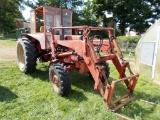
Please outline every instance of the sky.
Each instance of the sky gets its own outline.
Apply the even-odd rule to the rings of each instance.
[[[30,14],[31,8],[27,6],[25,6],[25,10],[23,11],[22,12],[23,17],[27,20],[29,17],[30,19]]]

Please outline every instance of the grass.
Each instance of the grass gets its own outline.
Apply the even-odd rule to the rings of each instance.
[[[15,43],[16,39],[12,37],[7,38],[3,36],[0,34],[0,46],[3,47],[4,46],[5,47],[6,46],[11,47],[15,47],[16,43],[16,41]]]
[[[105,104],[100,96],[97,92],[93,90],[93,81],[89,80],[87,75],[84,75],[77,77],[78,73],[74,71],[69,74],[71,74],[72,90],[70,95],[66,98],[61,97],[52,91],[51,86],[48,80],[48,68],[44,67],[44,64],[39,64],[37,67],[38,70],[34,73],[29,75],[26,75],[20,72],[19,71],[15,62],[1,62],[0,69],[1,70],[0,75],[0,113],[0,119],[24,119],[22,118],[29,119],[55,119],[59,120],[60,119],[74,119],[72,120],[79,119],[77,120],[84,119],[111,119],[109,118],[115,119],[116,117],[110,111],[106,112]]]
[[[36,120],[43,119],[49,119],[60,120],[58,119],[67,120],[82,120],[80,119],[89,120],[89,119],[96,120],[106,120],[119,119],[115,114],[110,111],[105,109],[106,103],[103,102],[103,100],[98,91],[93,90],[94,85],[94,81],[90,80],[87,74],[81,75],[74,71],[70,72],[70,77],[72,85],[72,89],[71,93],[68,97],[64,98],[59,96],[53,91],[49,82],[48,73],[48,63],[38,63],[36,72],[31,74],[24,74],[20,72],[15,61],[0,61],[0,119],[6,120],[7,119],[38,119]],[[140,77],[134,93],[137,97],[137,99],[133,101],[125,107],[121,109],[118,113],[125,115],[136,120],[140,120],[142,119],[149,120],[151,119],[156,120],[160,119],[159,117],[160,113],[160,108],[142,102],[140,99],[149,100],[147,101],[153,102],[160,105],[160,87],[154,83],[146,77],[141,75]],[[124,85],[120,83],[116,87],[115,97],[120,96],[121,93],[124,93]],[[117,72],[112,64],[110,64],[111,70],[110,80],[118,78]],[[11,41],[5,39],[5,45],[12,45]],[[11,42],[11,43],[7,43],[7,42]]]

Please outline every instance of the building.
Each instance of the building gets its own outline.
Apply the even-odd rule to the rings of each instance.
[[[136,50],[136,70],[142,74],[145,75],[149,76],[152,79],[160,83],[160,20],[157,21],[157,22],[150,27],[142,37],[137,45]]]

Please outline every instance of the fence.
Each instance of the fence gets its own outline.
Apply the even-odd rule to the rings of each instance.
[[[135,58],[135,50],[137,43],[133,43],[127,42],[121,41],[123,42],[119,42],[119,44],[123,53],[123,55],[124,55],[126,59],[127,57],[130,62],[131,58]]]
[[[122,52],[127,53],[125,54],[133,53],[131,54],[135,53],[135,49],[137,44],[135,43],[125,42],[121,41],[123,42],[119,42],[120,47],[122,48]]]

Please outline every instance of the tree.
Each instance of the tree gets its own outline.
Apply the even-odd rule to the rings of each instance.
[[[101,17],[103,20],[103,22],[107,22],[108,19],[106,18],[105,13],[112,13],[113,15],[112,19],[116,21],[119,25],[119,29],[121,30],[121,34],[125,35],[125,28],[129,27],[132,29],[134,29],[140,32],[144,32],[150,25],[150,24],[156,22],[154,21],[160,17],[160,11],[159,4],[160,6],[159,0],[133,0],[135,1],[131,0],[128,1],[124,0],[93,0],[93,7],[97,17]]]
[[[73,23],[71,24],[75,25],[79,25],[79,22],[76,21],[79,21],[79,17],[80,17],[82,13],[80,9],[79,9],[82,5],[83,7],[84,0],[37,0],[37,2],[33,2],[32,0],[26,0],[25,4],[30,7],[34,9],[43,5],[51,6],[61,8],[69,9],[73,11],[73,17],[72,15]]]
[[[85,2],[81,12],[82,13],[80,17],[79,16],[80,24],[81,25],[96,26],[98,26],[100,22],[99,23],[99,18],[98,20],[94,14],[92,3],[91,1],[86,1],[88,2]]]
[[[22,2],[24,1],[22,0],[1,0],[0,3],[0,31],[2,31],[2,33],[9,32],[15,29],[16,27],[16,23],[15,18],[22,18],[22,15],[19,9],[19,6],[20,8]]]

